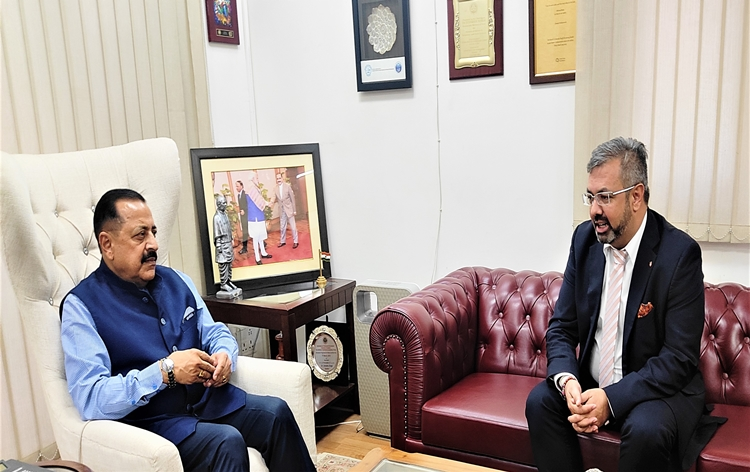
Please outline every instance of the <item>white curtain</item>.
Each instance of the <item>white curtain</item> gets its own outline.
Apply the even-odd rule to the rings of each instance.
[[[170,265],[186,272],[197,282],[203,280],[191,177],[189,148],[212,146],[205,59],[205,1],[191,0],[1,0],[2,81],[2,150],[12,153],[48,153],[100,148],[148,138],[165,136],[176,140],[180,153],[183,190],[177,220],[170,244]],[[37,395],[32,354],[25,351],[17,309],[7,277],[2,276],[2,325],[0,335],[2,378],[0,385],[1,414],[0,458],[24,458],[46,447],[53,441],[43,400]]]
[[[589,219],[587,211],[580,203],[580,194],[586,190],[586,163],[595,146],[615,136],[633,137],[645,143],[650,155],[649,174],[651,193],[650,206],[699,241],[750,243],[750,176],[749,61],[750,4],[745,0],[579,0],[578,7],[574,194],[576,223]]]

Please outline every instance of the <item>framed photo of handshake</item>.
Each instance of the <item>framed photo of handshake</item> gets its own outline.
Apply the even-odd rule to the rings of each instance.
[[[319,273],[321,252],[329,253],[318,143],[291,145],[191,149],[191,161],[205,277],[208,295],[214,295],[224,287],[227,278],[247,295],[253,296],[272,293],[263,289],[314,282]],[[324,264],[323,274],[330,278],[330,265]]]

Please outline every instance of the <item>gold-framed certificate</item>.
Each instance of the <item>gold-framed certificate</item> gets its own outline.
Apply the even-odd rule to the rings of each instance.
[[[326,382],[330,381],[336,378],[341,371],[344,360],[343,345],[334,329],[325,325],[321,325],[314,329],[310,335],[307,344],[307,358],[313,374],[319,379]]]
[[[448,8],[450,79],[455,79],[503,74],[502,0],[448,0]]]
[[[529,0],[530,74],[530,84],[534,84],[575,80],[577,4],[576,0],[559,0],[552,2],[548,2],[537,0]]]

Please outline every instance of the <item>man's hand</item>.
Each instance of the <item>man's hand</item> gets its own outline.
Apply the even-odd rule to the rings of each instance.
[[[216,369],[212,361],[212,357],[205,352],[198,349],[191,349],[187,350],[173,352],[169,357],[175,364],[174,369],[175,379],[177,383],[186,385],[201,382],[205,383],[206,381],[211,379]]]
[[[220,387],[228,383],[231,376],[231,369],[232,363],[231,359],[225,351],[219,351],[210,356],[212,364],[214,365],[215,369],[212,377],[207,380],[202,384],[206,387]]]
[[[575,430],[580,433],[591,433],[599,431],[599,427],[604,425],[609,417],[609,404],[606,394],[603,389],[595,388],[586,391],[580,394],[581,406],[575,410],[571,409],[572,416],[567,417]],[[579,391],[581,386],[578,386]]]

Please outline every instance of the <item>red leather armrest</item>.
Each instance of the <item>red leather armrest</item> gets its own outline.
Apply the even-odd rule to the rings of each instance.
[[[399,447],[407,437],[421,440],[421,409],[426,401],[449,387],[474,370],[477,332],[477,292],[476,275],[474,269],[467,268],[456,271],[432,285],[383,309],[374,320],[370,332],[370,346],[374,361],[379,368],[389,374],[389,385],[391,405],[391,424],[392,446]]]

